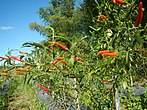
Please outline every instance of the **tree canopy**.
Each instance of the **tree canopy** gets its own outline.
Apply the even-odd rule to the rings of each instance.
[[[42,25],[35,23],[36,22],[30,24],[30,29],[35,30],[39,32],[44,35],[48,35],[50,36],[49,30],[45,30],[44,26],[52,26],[50,27],[54,28],[55,32],[60,34],[65,35],[70,37],[74,35],[78,36],[79,34],[84,32],[83,29],[84,29],[82,23],[84,14],[83,16],[83,14],[79,8],[75,6],[75,0],[51,0],[49,4],[50,4],[49,6],[44,8],[40,8],[38,12],[40,17],[43,21],[44,25]]]

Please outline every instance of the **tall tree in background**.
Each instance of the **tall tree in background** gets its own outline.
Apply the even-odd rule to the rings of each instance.
[[[94,25],[96,20],[98,16],[98,10],[96,2],[97,3],[98,3],[97,0],[83,0],[83,3],[81,5],[81,9],[84,14],[84,20],[83,24],[84,22],[83,26],[84,24],[84,29],[86,33],[87,34],[91,34],[88,32],[92,29],[88,26],[93,26]]]
[[[34,23],[36,22],[30,24],[30,29],[35,30],[39,32],[44,35],[49,35],[49,32],[45,30],[44,25],[45,27],[46,26],[50,26],[54,29],[56,33],[62,34],[67,36],[70,37],[74,35],[76,36],[83,32],[83,28],[81,23],[83,18],[83,13],[81,13],[80,9],[75,7],[75,0],[51,0],[49,4],[50,4],[50,6],[45,8],[40,8],[39,11],[39,15],[41,19],[43,19],[44,26],[38,25],[40,24]]]

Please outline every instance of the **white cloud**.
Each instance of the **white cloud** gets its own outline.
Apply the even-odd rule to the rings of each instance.
[[[0,30],[11,30],[15,28],[11,26],[0,26]]]

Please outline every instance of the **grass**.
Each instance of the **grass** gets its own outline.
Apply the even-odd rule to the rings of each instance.
[[[43,108],[43,106],[39,101],[36,96],[36,92],[34,88],[33,90],[33,86],[30,84],[24,84],[23,81],[23,76],[18,76],[20,77],[16,76],[19,78],[16,78],[17,82],[17,83],[16,87],[17,86],[13,93],[13,95],[12,93],[8,99],[8,109],[6,110],[46,110],[44,106]]]

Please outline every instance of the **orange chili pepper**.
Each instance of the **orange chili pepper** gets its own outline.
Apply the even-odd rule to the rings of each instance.
[[[16,56],[10,56],[10,58],[11,58],[18,61],[23,62],[23,60],[22,60]]]
[[[117,56],[118,54],[118,52],[113,52],[111,53],[104,53],[101,55],[106,56]]]
[[[58,42],[53,42],[54,44],[60,47],[64,50],[68,50],[68,48],[62,44]]]
[[[141,24],[143,17],[143,13],[142,6],[143,6],[142,2],[140,2],[138,8],[138,17],[135,23],[137,27],[138,26],[140,25],[138,24]]]
[[[116,0],[112,0],[113,3],[116,3]]]
[[[106,20],[106,16],[104,15],[99,15],[98,17],[98,21],[99,23],[102,19]]]
[[[31,67],[32,66],[29,66],[25,67],[25,69],[30,69]]]
[[[29,70],[25,68],[19,68],[15,71],[20,71],[27,72]]]
[[[17,60],[20,59],[16,56],[11,56],[9,57],[15,60]]]
[[[29,71],[29,68],[32,66],[28,66],[25,68],[19,68],[14,72],[17,74],[22,75]]]
[[[50,49],[53,50],[54,50],[53,46],[53,42],[49,42],[50,45]]]
[[[50,93],[50,89],[39,84],[36,84],[36,86],[37,86],[48,93],[49,91]]]
[[[0,76],[1,75],[5,76],[10,77],[10,75],[6,73],[2,72],[0,72]]]
[[[102,82],[107,82],[107,83],[111,81],[107,80],[102,80]]]
[[[124,1],[122,0],[112,0],[113,3],[118,3],[122,5],[123,3],[124,5]]]
[[[21,54],[29,54],[26,52],[18,52]]]
[[[1,56],[0,57],[2,60],[10,60],[7,58],[5,58]]]
[[[83,58],[77,57],[75,58],[74,59],[74,60],[81,61],[83,60]]]
[[[102,50],[98,52],[97,55],[105,53],[109,53],[111,51],[109,50]]]
[[[28,70],[27,70],[23,68],[19,68],[15,71],[13,72],[16,74],[21,75],[25,74]]]
[[[65,58],[60,57],[56,59],[55,59],[53,63],[51,64],[50,69],[51,71],[53,67],[53,66],[60,61],[64,59]]]
[[[63,57],[59,57],[54,60],[58,60],[59,61],[65,59]]]

